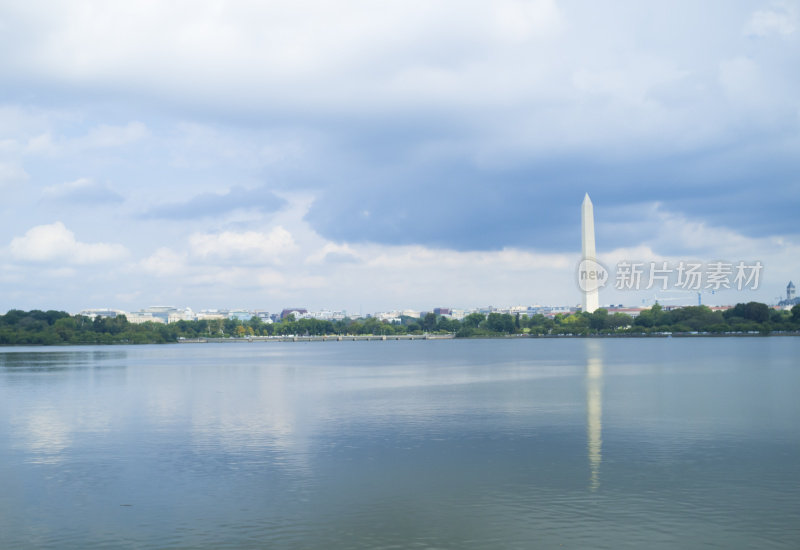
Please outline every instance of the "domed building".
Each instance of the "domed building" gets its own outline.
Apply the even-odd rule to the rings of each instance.
[[[800,299],[796,295],[796,291],[795,286],[791,280],[786,287],[786,298],[779,303],[780,306],[790,306],[800,304]]]

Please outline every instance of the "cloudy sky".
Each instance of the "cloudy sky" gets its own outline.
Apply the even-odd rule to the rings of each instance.
[[[287,306],[357,310],[579,303],[575,273],[580,251],[580,202],[587,191],[595,203],[598,253],[607,266],[622,260],[763,262],[759,290],[708,295],[707,302],[771,301],[800,276],[800,1],[613,2],[538,0],[340,1],[132,2],[7,0],[0,9],[0,309],[112,307],[131,310],[160,303],[201,308],[244,307],[275,311]],[[599,301],[637,305],[657,294],[606,289]],[[684,292],[663,299],[692,302]]]

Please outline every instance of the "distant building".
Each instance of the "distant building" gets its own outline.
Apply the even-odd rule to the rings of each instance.
[[[547,317],[552,318],[559,314],[563,315],[567,315],[572,314],[577,312],[579,308],[577,307],[556,306],[552,307],[543,308],[540,312]]]
[[[282,320],[286,319],[289,315],[293,315],[298,318],[308,313],[307,309],[303,308],[294,308],[290,309],[283,309],[280,315],[280,319]]]
[[[708,306],[710,310],[716,312],[718,311],[723,312],[733,308],[733,306],[727,305],[725,306]]]
[[[439,315],[450,315],[451,313],[451,309],[449,308],[438,307],[433,309],[433,313],[438,316]]]
[[[247,321],[251,320],[254,316],[254,314],[248,311],[244,310],[230,310],[227,315],[228,319],[232,319],[242,321]]]
[[[196,316],[196,320],[222,320],[227,319],[227,311],[211,310],[201,310]]]
[[[379,319],[380,321],[389,323],[394,324],[400,324],[401,322],[400,313],[397,311],[392,311],[388,312],[380,312],[375,314],[375,318]]]
[[[466,315],[466,314],[465,310],[461,309],[452,309],[450,315],[449,315],[451,319],[458,320],[463,320]]]
[[[346,316],[346,312],[342,311],[332,311],[323,309],[318,311],[310,312],[303,314],[296,315],[296,318],[308,318],[325,321],[336,321],[343,320]]]
[[[197,317],[191,309],[192,308],[186,308],[181,310],[180,309],[174,312],[169,313],[167,321],[168,323],[172,323],[182,321],[191,321],[196,320]]]
[[[147,322],[152,322],[166,324],[167,321],[164,318],[155,316],[151,313],[136,312],[132,312],[127,315],[127,319],[129,323],[135,324],[139,324]]]
[[[151,321],[166,323],[172,323],[180,321],[192,321],[198,318],[190,308],[180,308],[172,306],[151,306],[136,312],[131,312],[128,316],[129,322],[139,323]]]
[[[800,299],[796,295],[795,285],[790,281],[786,288],[786,298],[778,303],[779,306],[788,306],[790,307],[795,305],[800,304]]]
[[[172,306],[151,306],[144,309],[138,313],[149,314],[153,317],[159,319],[164,323],[168,323],[170,315],[173,314],[179,313],[179,308]]]
[[[641,312],[649,309],[650,308],[632,307],[628,308],[620,306],[616,307],[608,307],[607,310],[609,314],[622,313],[627,315],[633,318],[638,317]]]
[[[93,319],[97,317],[106,318],[114,318],[121,315],[127,314],[123,310],[107,309],[84,309],[78,314]]]
[[[257,317],[263,322],[267,324],[272,324],[273,322],[273,316],[270,315],[269,312],[265,311],[255,311],[254,313],[256,317]]]

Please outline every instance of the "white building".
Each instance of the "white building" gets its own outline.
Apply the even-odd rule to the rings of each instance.
[[[227,319],[235,319],[241,321],[248,321],[253,318],[255,314],[249,311],[241,309],[242,310],[232,310],[228,312]]]
[[[187,308],[173,312],[169,313],[167,322],[170,323],[181,321],[192,321],[196,319],[196,315],[194,313],[191,308]]]
[[[107,318],[114,318],[121,315],[126,315],[126,311],[107,308],[98,308],[94,309],[84,309],[78,314],[84,316],[91,318],[92,320],[96,317]]]
[[[201,310],[196,316],[196,320],[223,320],[227,319],[227,311],[222,311],[214,309],[212,310]]]
[[[132,312],[127,314],[127,318],[130,323],[137,324],[148,322],[163,323],[167,322],[164,318],[155,316],[151,313],[137,312]]]

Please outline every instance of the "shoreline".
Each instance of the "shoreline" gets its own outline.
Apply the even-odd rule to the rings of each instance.
[[[173,342],[160,342],[136,343],[124,342],[102,343],[18,344],[0,344],[0,348],[43,347],[119,346],[124,345],[136,346],[145,345],[206,344],[220,344],[276,343],[297,342],[392,341],[481,340],[553,339],[639,339],[658,338],[662,339],[677,338],[753,338],[776,337],[800,337],[800,331],[790,332],[781,331],[769,333],[676,333],[632,334],[600,334],[582,335],[574,334],[534,335],[524,334],[510,335],[457,337],[453,334],[387,335],[346,335],[259,337],[225,338],[183,338]]]

